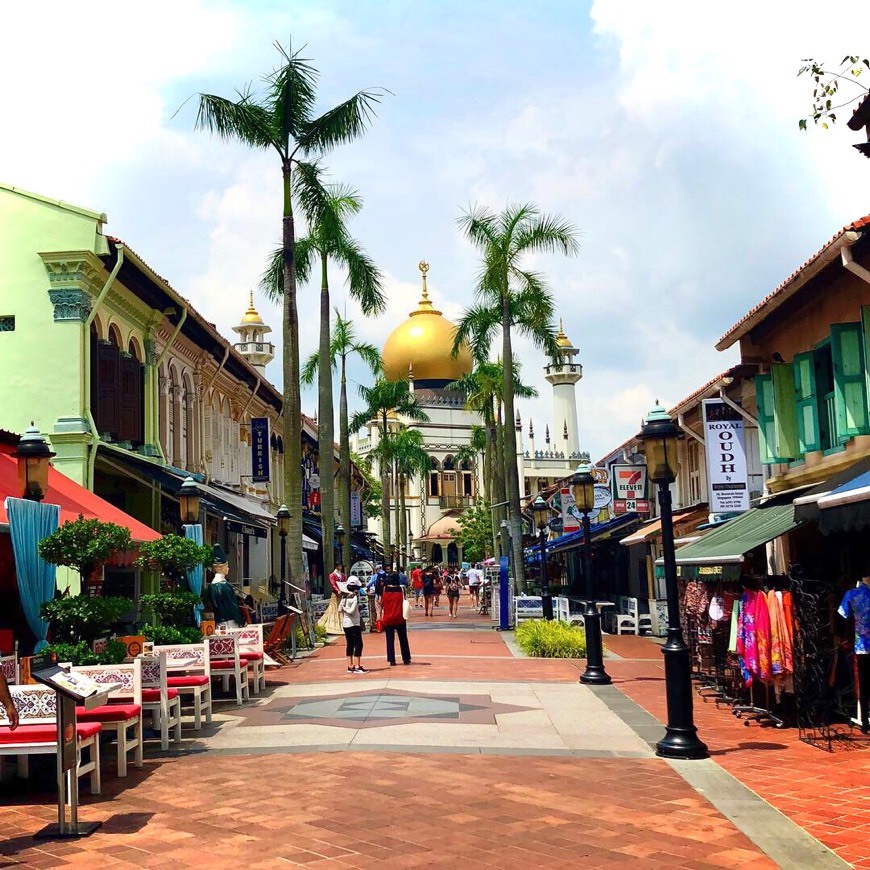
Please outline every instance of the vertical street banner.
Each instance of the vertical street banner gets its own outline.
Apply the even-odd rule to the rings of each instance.
[[[252,482],[268,482],[270,478],[270,443],[269,422],[268,418],[251,418],[251,425]]]
[[[560,491],[561,508],[562,516],[562,533],[565,534],[578,531],[581,526],[581,520],[579,515],[575,509],[575,501],[571,487],[562,487]]]
[[[630,512],[649,513],[650,509],[647,494],[647,466],[643,465],[614,464],[611,468],[611,482],[613,490],[613,509],[614,515],[620,515]]]
[[[744,420],[740,413],[720,399],[703,400],[703,422],[706,450],[709,492],[709,509],[711,514],[744,512],[750,508],[747,462],[745,444]]]
[[[351,526],[354,528],[358,528],[362,526],[362,519],[360,495],[358,491],[351,494]]]

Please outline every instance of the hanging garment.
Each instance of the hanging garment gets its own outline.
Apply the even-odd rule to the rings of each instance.
[[[785,591],[782,595],[782,600],[785,622],[789,640],[789,644],[793,654],[795,642],[795,624],[793,608],[793,597],[791,591]]]
[[[687,614],[696,620],[701,623],[706,623],[708,618],[709,600],[708,592],[704,583],[700,581],[692,581],[687,584],[685,599],[685,607]]]
[[[758,656],[757,639],[755,629],[755,617],[756,609],[755,604],[756,592],[747,589],[743,594],[741,606],[739,626],[736,646],[736,650],[740,658],[741,668],[746,685],[751,685],[755,675],[758,671]]]
[[[757,667],[754,674],[763,681],[772,680],[771,653],[771,624],[766,593],[760,592],[755,595],[754,603],[755,607],[754,624],[757,653]]]
[[[783,651],[783,621],[778,616],[779,603],[775,591],[771,589],[766,595],[766,601],[770,626],[770,651],[771,673],[776,677],[784,674]]]
[[[728,650],[731,653],[737,653],[738,634],[741,621],[741,599],[733,599],[731,605],[731,617]]]

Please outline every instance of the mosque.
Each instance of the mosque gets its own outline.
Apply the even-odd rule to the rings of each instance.
[[[391,424],[420,430],[431,465],[427,478],[408,481],[405,497],[408,559],[428,558],[457,565],[463,558],[456,541],[457,519],[475,500],[482,486],[482,462],[461,458],[460,448],[470,446],[472,427],[483,423],[479,413],[465,409],[465,397],[447,386],[473,370],[471,351],[464,347],[454,359],[451,354],[456,325],[442,315],[429,296],[427,285],[428,264],[421,261],[422,293],[417,308],[389,335],[382,350],[385,377],[389,380],[407,379],[418,404],[426,411],[430,422],[420,422],[394,415]],[[561,321],[557,340],[561,348],[560,365],[544,365],[545,377],[553,389],[553,418],[545,425],[543,442],[536,442],[533,424],[530,420],[526,439],[519,411],[515,422],[517,459],[521,483],[526,495],[533,495],[575,470],[580,457],[575,386],[582,376],[582,367],[577,361],[578,350],[563,332]],[[379,430],[376,421],[370,421],[364,434],[354,433],[351,450],[364,458],[378,444]],[[381,519],[369,519],[368,530],[383,540]],[[396,507],[393,493],[390,502],[393,519]]]

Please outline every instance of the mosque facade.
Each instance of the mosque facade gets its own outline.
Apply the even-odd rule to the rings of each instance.
[[[471,444],[472,428],[483,424],[480,414],[467,408],[464,394],[448,386],[473,370],[471,350],[463,347],[455,358],[451,354],[456,326],[437,309],[429,296],[427,285],[428,264],[421,262],[422,292],[417,308],[389,336],[381,349],[385,376],[389,380],[407,379],[416,402],[430,418],[427,423],[392,414],[389,426],[420,430],[430,461],[430,473],[409,480],[404,494],[408,537],[402,550],[405,559],[429,559],[455,565],[462,561],[461,547],[455,542],[458,517],[473,504],[482,492],[482,459],[464,455]],[[516,453],[519,472],[526,494],[534,495],[575,469],[580,455],[575,387],[583,372],[576,358],[579,353],[561,329],[557,337],[563,355],[558,365],[544,365],[545,377],[553,389],[553,419],[544,425],[543,440],[536,442],[533,423],[529,421],[529,438],[525,440],[521,417],[516,420]],[[365,459],[377,446],[380,432],[376,421],[371,420],[364,431],[353,435],[352,450]],[[383,539],[382,520],[378,517],[368,519],[368,531]],[[396,492],[390,498],[393,532],[395,538]]]

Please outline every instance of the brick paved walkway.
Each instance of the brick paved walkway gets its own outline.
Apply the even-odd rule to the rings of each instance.
[[[219,703],[213,729],[196,734],[186,728],[182,752],[161,758],[152,740],[144,769],[117,780],[106,758],[103,795],[92,799],[84,789],[81,818],[105,822],[95,836],[76,842],[35,842],[31,835],[54,817],[50,763],[41,782],[0,786],[0,867],[369,867],[485,867],[616,866],[705,868],[778,866],[669,764],[654,757],[646,743],[590,690],[577,684],[583,662],[515,659],[499,634],[464,609],[460,620],[414,618],[411,667],[386,667],[381,636],[366,635],[365,661],[373,673],[351,676],[344,669],[343,644],[334,644],[291,666],[270,673],[268,694],[245,708]],[[797,805],[783,810],[825,842],[826,833],[806,789],[824,794],[826,754],[798,744],[785,732],[750,732],[728,714],[699,704],[698,721],[719,765],[749,784],[774,805],[790,791]],[[658,717],[664,714],[660,650],[648,639],[608,637],[608,666],[620,691]],[[853,816],[855,835],[868,829],[852,801],[868,784],[861,767],[851,777],[834,777]],[[856,861],[859,842],[835,845],[844,859]],[[764,791],[753,780],[761,771],[777,784]],[[837,813],[837,832],[844,837],[848,823],[845,809]],[[330,717],[360,718],[359,723],[330,721]],[[404,703],[411,719],[395,712]],[[791,765],[799,777],[781,775]],[[779,866],[818,866],[810,861]]]

